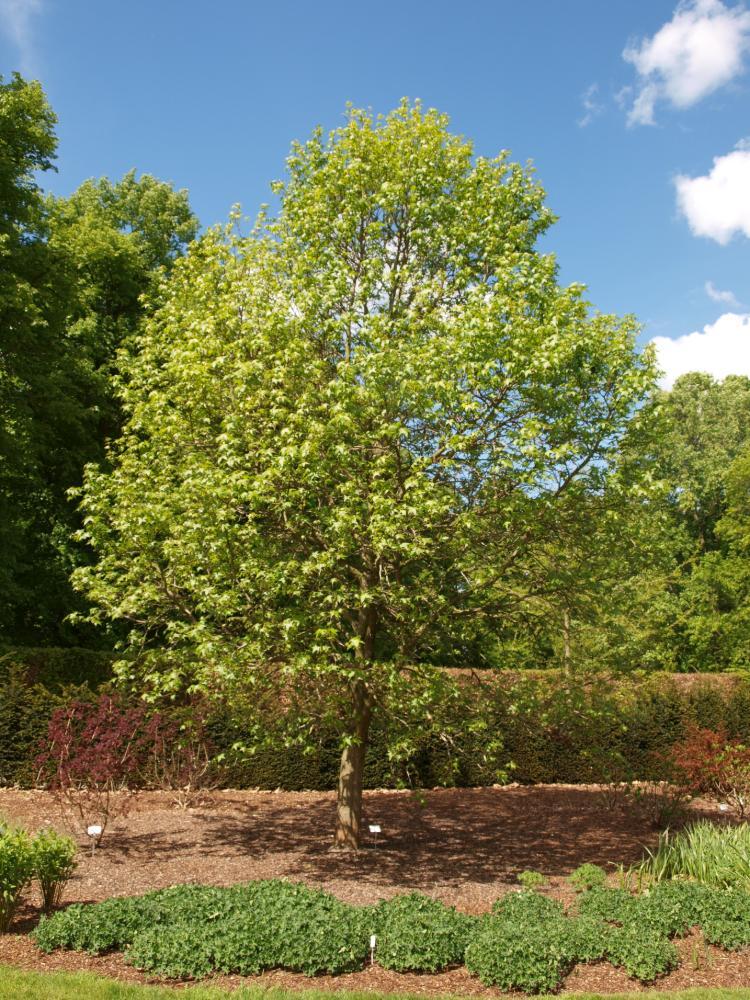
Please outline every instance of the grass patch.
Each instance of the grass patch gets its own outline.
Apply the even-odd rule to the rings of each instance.
[[[79,1000],[84,997],[88,1000],[176,1000],[181,997],[193,1000],[311,1000],[424,1000],[407,994],[381,994],[369,992],[326,992],[314,990],[296,992],[260,987],[249,987],[230,992],[218,988],[202,987],[175,988],[121,983],[88,973],[43,973],[23,971],[12,967],[0,965],[0,1000]],[[606,996],[606,1000],[750,1000],[750,988],[734,989],[693,989],[676,992],[641,992]],[[601,1000],[602,994],[581,993],[566,995],[566,1000]]]

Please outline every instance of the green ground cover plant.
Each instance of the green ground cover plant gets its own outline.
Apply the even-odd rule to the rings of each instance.
[[[34,935],[37,945],[46,953],[62,947],[96,954],[125,950],[130,963],[169,978],[202,977],[214,970],[248,975],[278,967],[313,975],[325,972],[335,974],[362,967],[368,950],[367,909],[351,907],[327,893],[285,880],[271,880],[224,888],[185,885],[149,893],[139,898],[111,899],[95,905],[74,905],[48,919],[43,917]]]
[[[377,961],[382,967],[401,972],[438,972],[450,966],[462,964],[465,951],[474,931],[477,920],[418,892],[413,892],[380,903],[373,912],[372,926],[377,939]]]
[[[574,964],[607,960],[643,983],[651,982],[679,964],[673,940],[700,926],[708,942],[730,951],[750,946],[750,893],[680,881],[658,883],[639,895],[599,886],[583,891],[567,913],[562,903],[529,889],[510,893],[495,902],[490,914],[472,918],[418,892],[396,897],[372,907],[347,905],[327,893],[285,880],[270,880],[224,888],[188,885],[96,904],[77,904],[41,920],[33,938],[43,952],[69,948],[94,954],[122,950],[129,964],[166,978],[202,978],[215,972],[250,975],[277,967],[311,975],[361,970],[368,958],[371,934],[376,936],[375,960],[383,967],[401,972],[436,972],[462,963],[486,985],[532,993],[557,990]]]

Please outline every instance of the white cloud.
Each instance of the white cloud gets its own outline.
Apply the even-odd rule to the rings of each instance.
[[[735,233],[741,233],[750,238],[750,151],[742,142],[739,148],[724,156],[714,158],[712,170],[706,175],[692,178],[680,174],[675,180],[678,209],[686,218],[694,235],[709,237],[723,245],[727,244]]]
[[[660,382],[663,388],[670,389],[680,375],[694,371],[707,372],[719,380],[731,374],[750,375],[750,314],[729,313],[722,314],[715,323],[705,326],[702,331],[693,332],[677,338],[655,337],[651,342],[656,349],[658,363],[664,374]]]
[[[18,67],[26,75],[32,75],[35,58],[32,28],[33,17],[42,11],[43,0],[0,0],[0,29],[17,48],[20,62]]]
[[[583,128],[587,126],[604,111],[604,105],[597,98],[599,88],[597,83],[593,83],[586,89],[581,98],[584,111],[583,115],[577,122],[578,126]]]
[[[739,6],[729,8],[720,0],[689,0],[678,5],[671,20],[662,26],[653,37],[629,44],[623,52],[623,58],[634,66],[638,76],[637,93],[627,119],[629,125],[654,124],[654,111],[657,101],[664,100],[679,108],[687,108],[726,84],[744,71],[744,53],[750,48],[750,12]]]
[[[731,290],[721,290],[717,288],[712,281],[707,281],[704,286],[706,293],[713,301],[729,305],[738,308],[740,304],[734,294]]]

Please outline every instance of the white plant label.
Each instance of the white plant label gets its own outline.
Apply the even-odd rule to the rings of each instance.
[[[99,825],[90,825],[87,829],[88,836],[93,837],[97,837],[101,835],[102,831],[102,827]]]
[[[369,827],[369,832],[372,834],[377,834],[381,833],[381,826],[376,824],[370,824]]]

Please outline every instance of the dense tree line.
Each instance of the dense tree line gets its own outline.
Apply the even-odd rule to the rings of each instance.
[[[198,227],[185,193],[147,175],[137,178],[134,170],[117,182],[88,180],[68,198],[45,196],[38,175],[54,169],[56,119],[39,84],[16,76],[0,85],[0,552],[0,638],[6,642],[33,644],[98,641],[89,628],[70,624],[68,616],[87,607],[69,585],[70,570],[88,555],[71,537],[81,523],[69,491],[80,486],[85,463],[103,461],[106,441],[118,435],[122,417],[115,388],[118,351],[127,351],[145,307],[142,298],[151,288],[156,274],[169,266],[195,235]]]

